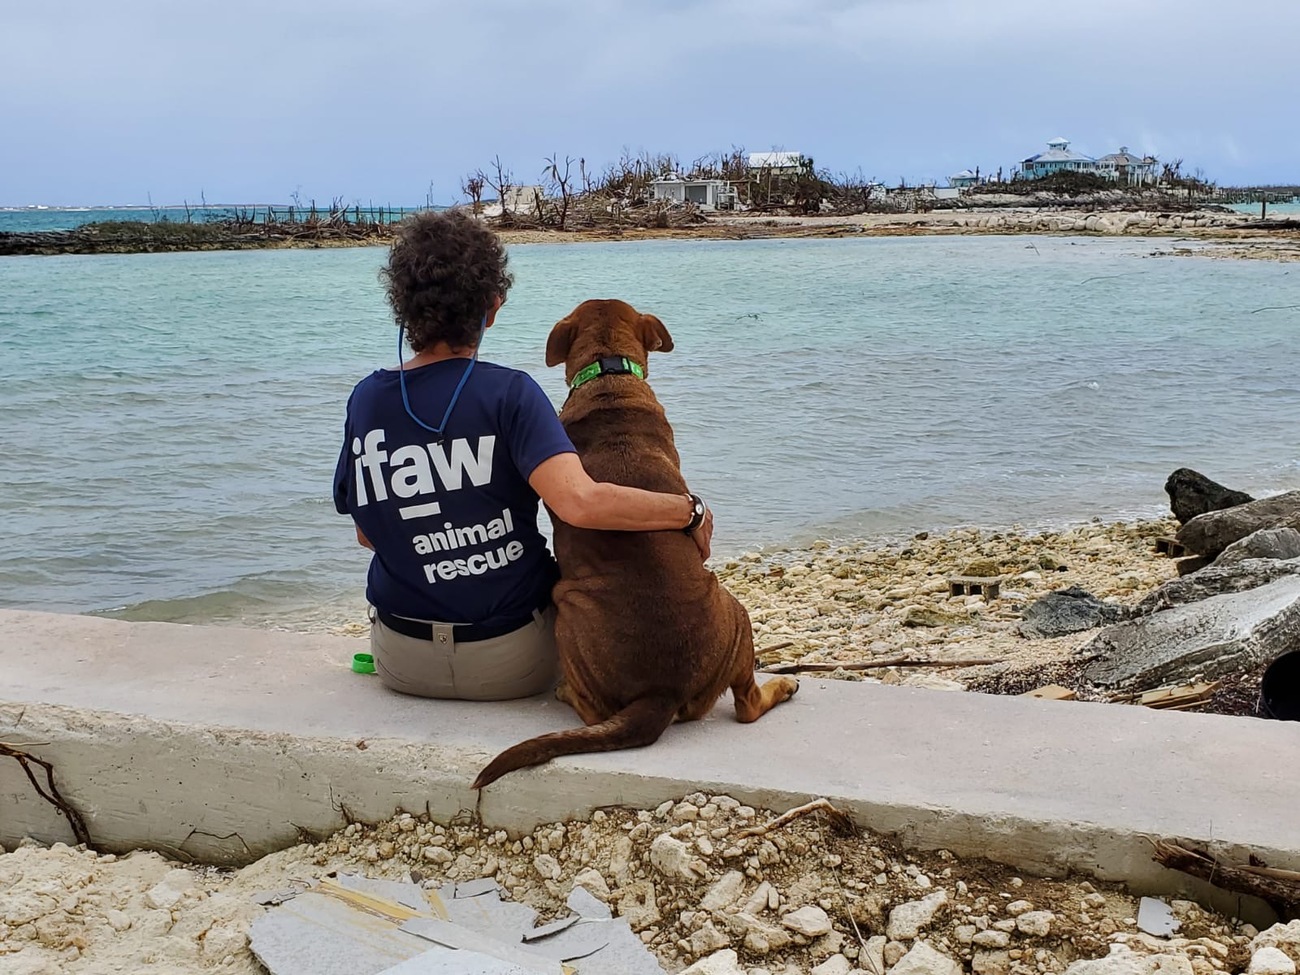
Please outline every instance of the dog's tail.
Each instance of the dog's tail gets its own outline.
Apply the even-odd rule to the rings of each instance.
[[[472,785],[473,789],[481,789],[511,771],[544,763],[555,757],[572,754],[608,751],[647,746],[655,742],[672,722],[680,703],[670,698],[657,696],[637,699],[606,720],[591,726],[543,735],[515,745],[500,754],[482,770]]]

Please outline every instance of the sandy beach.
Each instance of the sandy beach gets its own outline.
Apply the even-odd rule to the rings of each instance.
[[[681,239],[719,240],[971,235],[1067,235],[1118,236],[1176,241],[1178,245],[1156,254],[1292,261],[1300,259],[1300,230],[1282,228],[1288,218],[1276,218],[1279,229],[1262,230],[1248,225],[1258,223],[1255,217],[1216,210],[1175,214],[1120,210],[1091,212],[1063,209],[1035,209],[1014,207],[905,213],[876,213],[849,215],[785,216],[734,214],[710,214],[704,222],[660,228],[640,227],[560,230],[500,229],[501,238],[512,244],[567,243]]]

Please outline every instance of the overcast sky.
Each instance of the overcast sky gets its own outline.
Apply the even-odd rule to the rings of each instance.
[[[731,147],[799,150],[833,172],[857,170],[890,183],[944,178],[964,168],[1008,169],[1058,135],[1092,156],[1127,147],[1184,163],[1221,183],[1299,182],[1300,0],[604,0],[0,0],[0,205],[176,202],[284,202],[293,195],[402,204],[454,201],[464,175],[499,154],[525,182],[539,176],[546,154],[570,154],[600,168],[626,149],[675,152],[686,159]]]

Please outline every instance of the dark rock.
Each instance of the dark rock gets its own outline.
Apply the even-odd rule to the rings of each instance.
[[[1167,479],[1164,490],[1169,494],[1172,513],[1181,524],[1186,524],[1196,516],[1250,502],[1254,499],[1248,494],[1230,489],[1189,468],[1181,468],[1174,471]]]
[[[1084,669],[1085,680],[1104,686],[1130,686],[1147,689],[1201,677],[1210,678],[1250,669],[1283,653],[1300,648],[1300,576],[1288,576],[1248,591],[1218,595],[1103,629],[1079,653],[1099,657]]]
[[[1200,515],[1185,524],[1177,533],[1176,540],[1190,552],[1215,558],[1235,542],[1263,529],[1290,528],[1300,530],[1300,490],[1283,494]]]
[[[1019,628],[1021,635],[1031,638],[1053,638],[1117,622],[1123,617],[1124,611],[1121,607],[1103,602],[1082,588],[1073,586],[1066,589],[1050,593],[1031,604],[1022,612],[1023,620]]]
[[[1179,577],[1183,577],[1194,573],[1212,564],[1214,560],[1208,557],[1199,555],[1190,556],[1181,558],[1175,561],[1175,568]]]
[[[1250,559],[1269,559],[1286,560],[1300,558],[1300,531],[1289,528],[1263,529],[1253,533],[1227,547],[1213,563],[1221,566],[1234,564]]]
[[[1146,615],[1176,606],[1197,602],[1214,596],[1245,591],[1263,586],[1287,575],[1300,575],[1300,558],[1291,560],[1251,559],[1229,564],[1216,563],[1186,578],[1181,578],[1167,582],[1141,600],[1134,609],[1135,615]]]

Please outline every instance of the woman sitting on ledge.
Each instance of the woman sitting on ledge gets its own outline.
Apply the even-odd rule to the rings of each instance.
[[[581,528],[635,531],[687,530],[708,558],[713,518],[696,496],[656,493],[590,479],[542,389],[524,372],[477,359],[484,332],[493,325],[512,281],[504,248],[492,232],[458,211],[412,217],[398,229],[384,273],[388,297],[399,328],[399,366],[375,371],[356,385],[348,401],[344,441],[334,480],[335,508],[354,519],[358,542],[372,551],[366,595],[372,607],[371,648],[383,684],[400,692],[435,698],[502,700],[535,695],[554,685],[557,664],[550,593],[559,571],[537,526],[539,497],[563,521]],[[404,338],[413,354],[402,363],[400,342]]]

